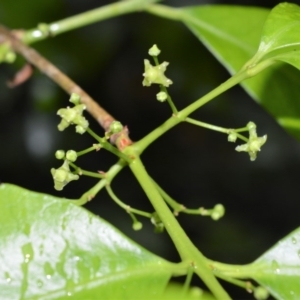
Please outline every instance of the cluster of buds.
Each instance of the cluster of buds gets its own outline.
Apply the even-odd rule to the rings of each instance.
[[[251,122],[250,121],[247,125],[247,126],[249,133],[249,138],[247,142],[247,143],[237,146],[235,150],[239,152],[248,152],[251,161],[255,160],[257,156],[257,152],[261,151],[261,147],[265,144],[267,139],[267,135],[260,137],[257,136],[256,127],[255,123]]]
[[[77,157],[77,153],[73,150],[69,150],[66,154],[63,150],[57,150],[55,154],[56,158],[61,160],[62,158],[64,161],[62,165],[62,166],[57,169],[53,168],[52,167],[51,172],[54,182],[54,188],[59,191],[60,191],[70,182],[74,180],[78,180],[79,178],[78,174],[73,174],[70,170],[69,163],[72,162],[76,161]]]
[[[88,121],[87,120],[82,114],[86,107],[85,105],[80,103],[80,96],[74,93],[73,93],[69,101],[73,103],[75,107],[70,107],[59,109],[57,113],[62,119],[59,125],[58,126],[58,130],[62,131],[69,126],[73,124],[77,125],[76,126],[76,132],[80,134],[83,134],[87,129],[89,125]]]

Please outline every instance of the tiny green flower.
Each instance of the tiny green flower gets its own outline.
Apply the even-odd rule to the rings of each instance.
[[[162,91],[163,92],[159,92],[156,96],[157,100],[161,102],[165,102],[168,96],[167,93],[166,93]]]
[[[151,56],[157,56],[159,55],[161,51],[160,50],[155,43],[149,50],[148,54]]]
[[[68,150],[66,154],[66,158],[68,161],[75,162],[77,158],[77,154],[76,151],[72,150]]]
[[[145,59],[144,62],[145,67],[145,71],[143,74],[144,78],[143,83],[142,81],[143,86],[151,86],[151,84],[161,84],[166,87],[167,87],[172,84],[172,81],[165,76],[164,73],[169,63],[168,62],[164,62],[161,64],[157,66],[152,66],[149,60]]]
[[[59,109],[57,113],[62,119],[58,127],[59,130],[62,131],[70,125],[72,124],[76,124],[76,132],[80,133],[81,134],[85,132],[89,125],[88,121],[86,119],[82,114],[86,107],[84,104],[78,104],[71,108],[70,107]]]
[[[52,168],[51,171],[52,176],[54,181],[54,188],[59,191],[61,191],[64,187],[66,185],[71,181],[80,179],[79,178],[79,176],[71,173],[70,168],[69,170],[69,165],[67,160],[65,160],[63,164],[60,168],[56,169]]]
[[[255,160],[257,156],[257,151],[258,153],[261,149],[261,148],[265,143],[267,139],[267,135],[265,135],[261,137],[257,137],[256,128],[256,127],[255,123],[251,122],[250,121],[247,125],[249,132],[249,138],[248,143],[237,146],[235,150],[239,152],[248,152],[250,157],[250,160],[253,161]]]

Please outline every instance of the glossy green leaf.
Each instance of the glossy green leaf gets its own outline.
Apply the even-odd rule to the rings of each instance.
[[[259,46],[262,31],[266,20],[270,11],[266,9],[256,7],[216,5],[212,6],[199,6],[182,9],[182,20],[228,70],[232,74],[238,72],[255,54]],[[267,110],[287,129],[300,140],[300,128],[298,120],[300,120],[300,91],[299,87],[300,77],[300,72],[296,69],[288,65],[282,63],[278,63],[250,79],[245,80],[242,85],[251,96]]]
[[[291,64],[300,70],[300,59],[299,55],[300,51],[300,38],[299,34],[300,28],[300,7],[295,4],[285,2],[277,5],[270,13],[265,23],[257,56],[263,59],[274,59],[284,61]]]
[[[262,285],[265,286],[276,299],[283,300],[296,300],[300,299],[300,228],[298,228],[280,241],[273,247],[254,262],[255,263],[251,266],[258,269],[251,277]]]
[[[73,299],[137,299],[154,298],[162,293],[176,265],[168,262],[150,253],[128,239],[106,222],[88,211],[69,202],[48,195],[32,192],[19,187],[3,183],[0,187],[0,218],[1,222],[0,231],[0,300],[27,299],[65,299],[71,294]]]

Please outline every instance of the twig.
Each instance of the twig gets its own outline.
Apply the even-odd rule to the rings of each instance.
[[[56,83],[69,94],[75,93],[81,96],[81,102],[85,104],[88,112],[93,116],[105,131],[109,131],[110,123],[116,120],[93,99],[79,86],[49,61],[32,48],[23,43],[20,39],[4,26],[0,25],[0,42],[9,42],[12,50],[13,51],[22,55],[27,61],[29,63],[34,66]],[[118,136],[114,136],[112,140],[118,147],[121,150],[132,143],[128,136],[128,131],[126,127],[122,132],[117,134]]]

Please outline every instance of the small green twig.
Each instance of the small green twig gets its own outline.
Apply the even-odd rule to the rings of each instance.
[[[86,192],[77,200],[73,200],[73,203],[80,206],[85,204],[90,201],[96,196],[98,192],[106,186],[107,182],[110,182],[127,164],[124,160],[120,159],[117,163],[110,168],[103,176],[105,176],[99,182]]]
[[[94,144],[94,145],[84,150],[80,151],[77,152],[77,155],[78,157],[93,151],[99,151],[101,149],[101,145],[99,144]]]
[[[244,289],[249,293],[251,293],[253,292],[255,287],[253,285],[250,281],[246,281],[233,278],[225,275],[217,271],[214,272],[214,273],[216,277],[217,277],[223,280],[235,285]]]
[[[187,294],[190,287],[191,282],[194,271],[194,267],[193,266],[189,266],[188,269],[187,274],[182,290],[182,296],[188,295]]]
[[[21,39],[27,44],[35,42],[51,37],[79,28],[104,20],[118,16],[130,13],[139,11],[143,11],[148,6],[152,3],[158,2],[160,0],[128,0],[124,1],[120,1],[97,8],[74,16],[58,21],[48,24],[41,24],[36,28],[26,31],[21,35]]]
[[[223,133],[228,134],[231,132],[235,132],[237,137],[246,142],[248,141],[248,138],[247,138],[240,134],[238,133],[241,132],[248,131],[248,128],[246,127],[241,128],[237,129],[230,129],[221,127],[206,123],[190,118],[186,117],[185,121],[194,125],[195,125],[206,128],[211,130],[216,131]]]
[[[150,220],[152,216],[152,214],[147,212],[136,209],[131,207],[120,200],[113,191],[110,185],[110,183],[107,183],[106,186],[105,186],[108,193],[114,202],[122,208],[128,213],[132,213],[149,218]]]
[[[84,170],[77,166],[73,163],[69,161],[69,165],[73,168],[74,168],[75,172],[75,174],[88,176],[91,177],[102,179],[106,177],[104,176],[106,175],[98,173],[85,170]]]

